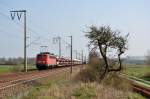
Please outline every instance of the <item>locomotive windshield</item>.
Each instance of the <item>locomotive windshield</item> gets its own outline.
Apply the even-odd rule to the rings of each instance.
[[[48,55],[37,55],[38,60],[39,59],[48,57],[46,56]]]

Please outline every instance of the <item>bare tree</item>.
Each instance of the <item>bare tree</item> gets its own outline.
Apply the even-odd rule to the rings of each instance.
[[[101,80],[105,75],[107,72],[114,71],[120,71],[122,66],[121,57],[121,56],[125,51],[127,48],[127,39],[128,35],[127,35],[124,37],[120,35],[120,31],[113,31],[110,26],[101,26],[98,28],[95,26],[91,26],[90,29],[91,30],[87,32],[86,37],[90,39],[89,46],[94,48],[94,49],[98,48],[102,57],[102,60],[103,58],[105,64],[100,72],[102,72],[101,76],[100,77]],[[115,69],[111,68],[110,70],[109,66],[110,68],[108,61],[107,52],[108,54],[108,49],[117,49],[118,55],[118,60],[120,65],[119,68]]]
[[[128,47],[127,46],[127,39],[129,35],[128,33],[127,35],[123,37],[124,36],[120,36],[120,31],[116,31],[115,33],[116,33],[112,38],[112,42],[111,47],[118,50],[116,51],[119,53],[117,53],[119,65],[119,68],[117,69],[109,69],[109,71],[120,71],[122,68],[122,64],[121,55],[124,54]]]

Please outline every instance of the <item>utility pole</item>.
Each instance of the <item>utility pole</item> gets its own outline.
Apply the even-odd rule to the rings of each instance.
[[[59,36],[54,38],[53,37],[53,41],[54,43],[58,42],[59,44],[59,59],[61,56],[61,37]]]
[[[73,50],[75,53],[75,58],[78,59],[77,55],[78,56],[77,50]]]
[[[58,37],[59,45],[59,59],[61,56],[61,37]]]
[[[76,60],[77,58],[77,54],[78,54],[76,49]]]
[[[86,63],[86,54],[85,56],[85,65]]]
[[[83,49],[82,51],[82,70],[83,68]]]
[[[70,42],[70,51],[71,63],[71,71],[70,71],[72,74],[72,49],[73,51],[72,46],[72,36],[68,36],[70,37],[71,44]]]
[[[82,65],[83,63],[83,49],[82,51],[82,55],[81,53],[82,61]]]
[[[27,45],[26,47],[27,42],[25,41],[27,41],[26,30],[26,10],[18,10],[14,11],[10,11],[12,20],[14,20],[15,16],[17,15],[19,21],[21,18],[22,12],[24,15],[24,71],[27,72],[27,47],[26,49]]]

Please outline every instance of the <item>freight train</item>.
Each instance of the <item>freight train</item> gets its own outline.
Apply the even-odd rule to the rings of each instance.
[[[38,54],[37,53],[36,60],[36,66],[38,70],[46,69],[56,67],[66,66],[70,66],[71,64],[71,60],[66,58],[61,57],[59,58],[52,54],[48,52],[42,52]],[[81,60],[73,59],[72,61],[72,65],[77,65],[82,64],[82,61]]]

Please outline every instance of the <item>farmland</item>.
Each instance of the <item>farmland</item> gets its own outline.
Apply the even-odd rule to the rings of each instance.
[[[129,75],[130,76],[139,77],[137,78],[142,78],[142,79],[150,81],[150,66],[146,65],[130,65],[126,66],[126,67],[124,71],[124,73]]]
[[[19,65],[0,65],[0,74],[5,73],[15,72],[18,71],[22,71],[24,67],[23,68],[23,64]],[[28,68],[29,70],[36,69],[35,65],[29,65]]]

